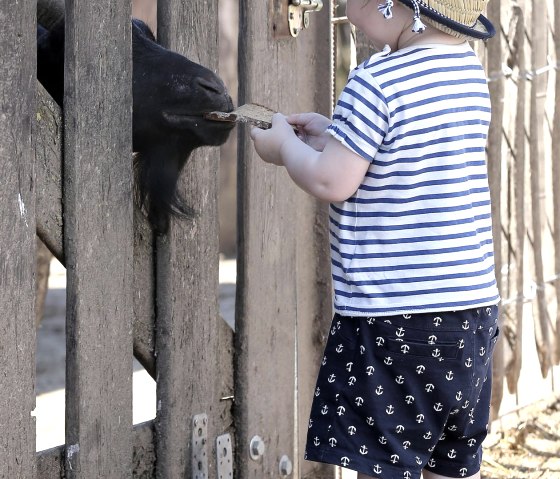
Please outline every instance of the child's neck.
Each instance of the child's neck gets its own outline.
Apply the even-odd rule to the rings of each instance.
[[[396,50],[399,50],[413,45],[430,44],[459,45],[465,42],[464,38],[455,37],[439,30],[427,24],[426,30],[422,33],[415,33],[410,28],[404,29],[397,41]]]

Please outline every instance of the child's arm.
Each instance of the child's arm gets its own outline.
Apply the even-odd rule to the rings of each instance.
[[[354,194],[361,183],[369,167],[369,162],[360,156],[354,153],[333,138],[327,140],[323,151],[317,151],[297,137],[292,127],[280,113],[273,116],[272,129],[266,130],[252,128],[251,135],[257,152],[264,161],[285,167],[295,183],[308,193],[322,200],[333,202],[344,201]]]

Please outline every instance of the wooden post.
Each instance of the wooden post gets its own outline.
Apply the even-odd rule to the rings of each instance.
[[[117,478],[130,476],[132,459],[132,263],[133,233],[131,131],[131,43],[130,2],[82,2],[66,1],[65,105],[64,212],[64,248],[67,270],[66,468],[66,478]]]
[[[554,225],[555,274],[560,274],[560,148],[557,146],[560,145],[560,71],[557,70],[555,76],[555,100],[552,127],[552,151],[553,197],[554,213],[553,217]],[[560,364],[560,278],[555,281],[556,289],[556,301],[557,305],[556,322],[555,354],[554,359],[555,364]],[[556,61],[560,63],[560,0],[554,0],[554,27],[555,37],[554,44]]]
[[[552,365],[552,356],[550,322],[545,296],[543,244],[543,231],[546,224],[543,175],[544,157],[543,133],[544,125],[544,102],[546,97],[547,81],[547,74],[539,74],[532,77],[530,96],[530,123],[529,127],[530,145],[529,149],[530,163],[532,230],[532,238],[535,281],[537,285],[536,291],[535,324],[535,331],[542,376],[546,376]],[[535,72],[548,63],[547,54],[547,39],[548,31],[545,25],[548,21],[546,4],[544,0],[532,0],[531,27],[531,70]]]
[[[505,369],[509,393],[515,393],[521,370],[523,349],[522,345],[523,333],[522,326],[524,303],[525,258],[524,256],[526,235],[525,208],[526,199],[525,194],[526,173],[525,148],[526,143],[525,126],[526,86],[525,43],[525,28],[523,10],[518,6],[513,6],[512,11],[512,19],[510,31],[510,40],[511,44],[510,51],[514,52],[513,63],[518,76],[517,87],[517,100],[513,114],[513,130],[514,140],[512,165],[513,177],[513,191],[512,198],[514,205],[512,222],[515,228],[512,232],[513,237],[511,241],[515,263],[509,270],[509,274],[515,276],[511,279],[513,284],[510,290],[510,297],[514,302],[508,311],[513,314],[509,324],[513,334],[512,356]]]
[[[235,420],[237,436],[236,453],[237,475],[244,478],[274,477],[279,474],[282,458],[289,460],[294,467],[293,476],[326,477],[332,474],[333,467],[316,464],[304,464],[303,457],[310,402],[331,313],[328,273],[329,259],[324,247],[327,232],[324,207],[297,188],[283,169],[264,164],[256,155],[246,127],[239,130],[238,261],[236,316],[236,381]],[[278,16],[282,1],[242,0],[240,4],[239,85],[239,103],[256,102],[282,112],[315,111],[330,115],[331,84],[328,10],[310,14],[310,27],[294,38],[277,39],[278,23],[288,20]],[[260,443],[263,447],[250,450],[250,445]]]
[[[502,280],[501,276],[502,260],[501,216],[502,206],[501,198],[502,164],[502,133],[504,90],[504,80],[501,73],[502,57],[502,41],[500,32],[501,18],[501,0],[493,0],[488,7],[488,16],[496,27],[497,33],[495,37],[489,40],[487,48],[487,55],[488,75],[492,81],[489,84],[492,108],[492,118],[488,136],[488,167],[492,204],[492,220],[497,287],[501,290]],[[499,342],[494,352],[493,363],[493,381],[492,416],[496,417],[503,394],[504,358],[503,344]]]
[[[22,2],[7,0],[0,5],[0,27],[2,31],[0,43],[0,160],[3,182],[0,192],[0,329],[2,333],[0,352],[0,360],[2,367],[0,386],[0,477],[13,478],[35,478],[35,421],[32,415],[35,405],[34,383],[35,379],[35,316],[34,312],[35,226],[34,156],[33,152],[32,129],[35,118],[35,69],[36,57],[35,6],[33,2]]]
[[[157,478],[202,477],[216,478],[215,441],[217,436],[226,432],[230,424],[229,413],[232,399],[220,400],[231,395],[231,390],[224,388],[223,377],[227,377],[231,368],[231,353],[218,306],[218,263],[219,257],[217,191],[217,171],[219,163],[219,148],[208,148],[195,151],[184,169],[179,186],[182,195],[196,213],[192,221],[172,221],[168,235],[157,238],[157,299],[156,338],[157,396],[158,406],[156,422],[157,462],[156,468]],[[184,2],[177,0],[167,0],[158,2],[158,39],[162,44],[215,71],[218,64],[218,1]],[[206,441],[206,452],[203,458],[201,449],[193,450],[193,435],[198,429],[194,424],[194,416],[207,415],[205,427]],[[191,460],[194,452],[198,457],[195,461]]]

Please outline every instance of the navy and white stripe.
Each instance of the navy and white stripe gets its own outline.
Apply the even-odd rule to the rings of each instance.
[[[345,202],[332,204],[330,210],[331,252],[336,312],[344,315],[363,316],[466,309],[496,304],[499,300],[494,269],[490,200],[485,151],[491,112],[486,78],[481,65],[468,43],[456,46],[423,45],[406,48],[391,54],[388,50],[375,55],[351,72],[348,83],[339,99],[328,131],[350,149],[372,163],[358,191]]]

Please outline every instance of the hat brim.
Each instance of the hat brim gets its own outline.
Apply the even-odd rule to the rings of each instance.
[[[468,26],[455,21],[433,9],[421,1],[417,1],[421,14],[443,26],[469,38],[480,40],[486,40],[494,36],[496,32],[494,26],[487,18],[482,15],[480,15],[473,26]],[[400,2],[412,9],[414,9],[414,2],[411,0],[400,0]]]

